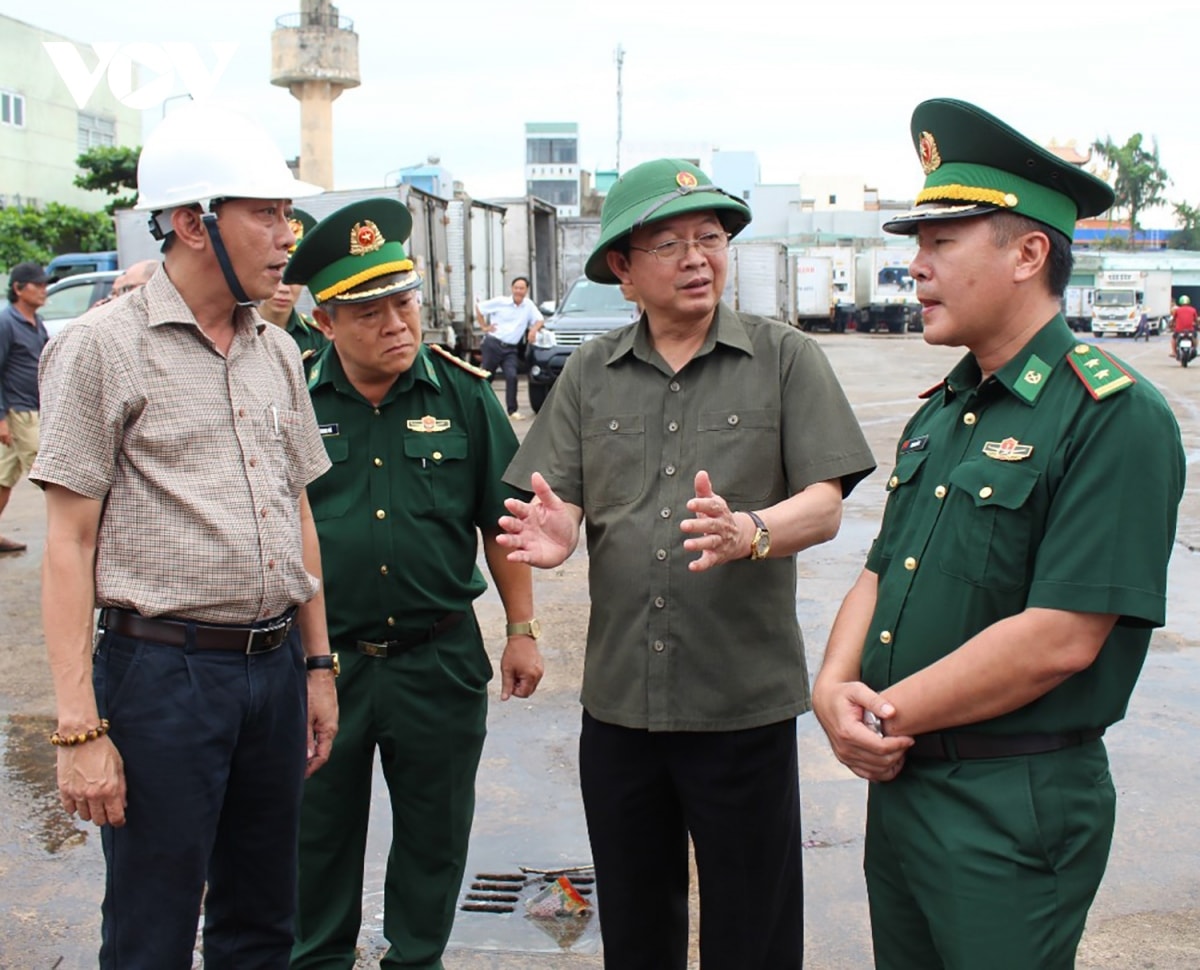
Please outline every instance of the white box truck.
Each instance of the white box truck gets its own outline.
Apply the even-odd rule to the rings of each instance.
[[[909,272],[909,265],[916,255],[916,249],[907,247],[876,247],[860,254],[858,258],[858,330],[865,332],[886,331],[890,333],[904,334],[909,328],[920,329],[919,303],[916,298],[914,282]]]
[[[766,242],[746,242],[731,246],[725,291],[723,297],[730,306],[742,312],[759,315],[791,324],[795,323],[793,283],[787,249],[782,243]]]
[[[1157,333],[1168,326],[1171,309],[1171,272],[1167,270],[1104,270],[1098,273],[1093,298],[1091,330],[1094,336],[1133,336],[1144,313],[1147,318],[1150,332]]]
[[[823,256],[799,255],[793,257],[795,285],[795,325],[806,331],[832,329],[837,300],[833,288],[833,264],[831,259]]]

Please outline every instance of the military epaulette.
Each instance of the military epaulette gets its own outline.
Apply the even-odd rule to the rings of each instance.
[[[430,350],[442,358],[477,377],[481,379],[487,379],[491,378],[491,372],[476,366],[458,357],[438,344],[429,344]]]
[[[944,387],[946,382],[943,380],[918,395],[919,399],[925,400],[931,398],[936,393]]]
[[[1127,372],[1108,354],[1094,345],[1081,343],[1076,345],[1068,352],[1067,359],[1072,369],[1094,399],[1099,401],[1136,383],[1135,379]]]

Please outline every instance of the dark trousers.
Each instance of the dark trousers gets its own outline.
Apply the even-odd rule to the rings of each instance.
[[[505,381],[506,412],[511,415],[518,410],[517,396],[518,388],[518,357],[519,345],[506,343],[490,334],[484,337],[481,347],[481,361],[483,368],[494,373],[498,371],[503,373]]]
[[[361,922],[365,860],[374,758],[377,749],[391,805],[391,844],[383,886],[384,934],[391,945],[380,966],[410,970],[440,970],[462,882],[474,809],[474,783],[486,731],[487,685],[492,670],[474,617],[445,634],[396,657],[378,658],[357,654],[352,645],[338,644],[342,670],[338,680],[340,723],[330,760],[305,783],[300,841],[300,892],[292,970],[353,970]]]
[[[957,761],[910,760],[895,781],[870,785],[864,864],[870,906],[875,965],[880,970],[1072,970],[1088,912],[1106,867],[1115,820],[1115,792],[1103,743],[1099,741],[1033,756]]]
[[[294,919],[299,804],[306,759],[307,685],[298,632],[294,630],[286,643],[273,651],[252,655],[169,646],[105,633],[95,651],[93,679],[100,715],[111,720],[110,736],[123,759],[127,788],[127,823],[122,828],[103,827],[101,837],[107,868],[99,965],[102,970],[191,970],[202,896],[204,912],[204,965],[207,970],[284,970],[288,965]]]
[[[725,732],[654,732],[627,729],[597,721],[584,711],[580,745],[581,785],[597,880],[597,896],[605,964],[607,970],[684,970],[687,960],[688,914],[688,834],[693,841],[700,886],[700,951],[703,970],[801,970],[803,951],[803,896],[799,783],[795,719],[754,729]]]

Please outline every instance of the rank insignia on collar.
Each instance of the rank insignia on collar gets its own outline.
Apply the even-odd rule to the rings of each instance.
[[[989,441],[985,443],[982,450],[984,454],[993,459],[1004,461],[1017,461],[1027,459],[1033,452],[1032,446],[1019,443],[1017,439],[1010,437],[1000,442]]]
[[[375,223],[370,220],[365,220],[361,223],[357,223],[351,228],[349,254],[356,256],[362,256],[378,250],[382,247],[386,240]]]
[[[927,131],[922,131],[919,137],[918,151],[923,171],[927,176],[940,167],[942,160],[933,134]]]
[[[450,419],[440,419],[434,418],[431,414],[418,419],[411,419],[407,420],[406,425],[407,429],[411,431],[423,433],[429,433],[446,431],[450,428],[452,423]]]

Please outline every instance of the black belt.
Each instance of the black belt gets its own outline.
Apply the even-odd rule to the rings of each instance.
[[[467,614],[460,612],[452,612],[446,614],[425,630],[401,638],[384,641],[357,641],[355,647],[358,653],[373,657],[384,658],[395,656],[415,647],[434,640],[457,627]]]
[[[994,735],[952,731],[919,735],[914,738],[914,744],[904,752],[907,758],[938,760],[967,760],[997,758],[1042,754],[1080,745],[1100,738],[1104,734],[1105,728],[1095,728],[1081,731],[1061,733],[1036,733],[1009,735]]]
[[[213,625],[166,617],[150,618],[130,610],[119,608],[105,608],[100,614],[100,628],[116,634],[178,647],[187,647],[189,628],[193,634],[195,649],[202,650],[235,651],[250,654],[262,653],[276,649],[286,641],[295,620],[294,606],[279,617],[254,625]]]

